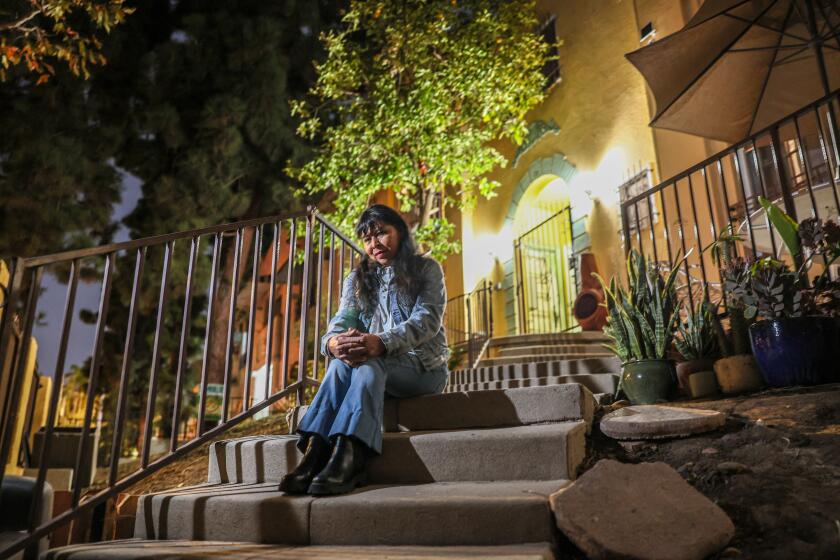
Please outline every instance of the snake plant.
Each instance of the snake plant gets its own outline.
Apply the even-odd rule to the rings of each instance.
[[[677,301],[674,284],[677,270],[685,257],[675,264],[665,279],[637,250],[632,250],[627,259],[628,288],[620,287],[614,277],[608,284],[598,274],[593,274],[601,284],[605,293],[608,317],[604,332],[613,342],[605,346],[618,356],[622,363],[650,359],[664,359],[673,339],[675,327],[678,320]]]
[[[713,306],[709,301],[701,301],[693,308],[683,300],[683,306],[685,313],[685,320],[678,323],[678,335],[674,340],[677,349],[686,360],[691,360],[711,358],[718,356],[718,344],[715,331],[715,320]]]

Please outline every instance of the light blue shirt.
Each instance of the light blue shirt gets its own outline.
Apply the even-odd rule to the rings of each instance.
[[[447,366],[449,354],[443,322],[446,301],[446,290],[441,265],[430,257],[424,257],[417,278],[421,286],[416,296],[412,297],[399,292],[393,277],[393,267],[382,267],[378,270],[380,285],[376,308],[371,312],[362,311],[355,296],[354,282],[357,271],[353,270],[345,279],[338,311],[330,321],[326,332],[321,340],[321,353],[328,356],[327,343],[330,337],[351,329],[378,334],[386,349],[386,355],[400,355],[413,352],[428,371]],[[405,319],[397,325],[391,313],[392,298],[396,298],[397,307]]]

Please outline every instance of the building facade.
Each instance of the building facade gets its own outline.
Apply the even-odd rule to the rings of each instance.
[[[594,254],[598,270],[606,279],[622,270],[623,258],[619,205],[623,197],[630,196],[701,161],[725,147],[722,143],[686,134],[650,128],[649,124],[655,108],[643,78],[624,55],[682,28],[702,2],[698,0],[600,0],[565,2],[558,0],[543,0],[536,4],[545,37],[557,39],[559,69],[543,103],[529,113],[529,135],[521,147],[502,140],[495,145],[510,163],[491,175],[500,185],[495,199],[480,200],[473,210],[448,216],[457,224],[463,251],[449,258],[445,265],[449,295],[465,294],[492,284],[492,320],[494,336],[526,331],[559,331],[570,326],[569,309],[583,279],[574,256],[586,251]],[[554,311],[546,318],[546,301]]]

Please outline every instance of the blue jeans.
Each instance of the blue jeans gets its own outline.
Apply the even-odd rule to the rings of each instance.
[[[417,357],[412,352],[396,356],[386,356],[370,359],[354,368],[336,359],[331,361],[324,379],[314,399],[300,422],[297,432],[303,435],[317,433],[326,439],[341,434],[356,437],[377,453],[381,453],[384,397],[386,393],[390,396],[401,398],[441,392],[446,384],[448,372],[445,366],[433,371],[425,370]],[[304,437],[297,444],[303,451]]]

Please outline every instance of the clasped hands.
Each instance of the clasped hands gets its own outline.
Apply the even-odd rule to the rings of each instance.
[[[384,353],[386,349],[380,337],[374,334],[363,333],[354,328],[352,328],[347,331],[331,337],[328,342],[328,349],[331,354],[343,362],[354,368],[369,359],[380,355]]]

